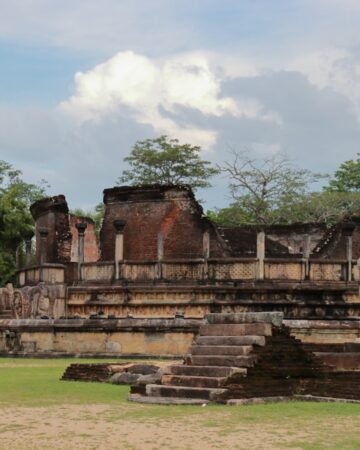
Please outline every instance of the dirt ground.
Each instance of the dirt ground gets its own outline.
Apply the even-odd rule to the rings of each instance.
[[[302,448],[337,448],[327,446],[323,447],[319,442],[319,430],[331,429],[333,433],[344,433],[360,426],[360,419],[343,421],[333,418],[326,418],[326,426],[320,422],[309,425],[305,428],[293,426],[276,429],[270,424],[237,423],[222,427],[222,418],[226,424],[226,412],[213,414],[210,408],[195,421],[191,416],[185,417],[157,419],[140,417],[123,418],[126,411],[126,405],[113,407],[102,405],[62,405],[56,406],[31,408],[19,407],[2,408],[0,422],[1,441],[0,448],[8,450],[55,449],[68,450],[97,449],[101,450],[124,449],[148,450],[163,449],[211,450],[224,448],[231,449],[264,449],[269,450],[281,448],[295,449]],[[296,442],[305,442],[309,444],[297,446]],[[313,438],[313,446],[309,443],[309,439]],[[359,447],[351,446],[346,448],[360,448],[360,442]]]

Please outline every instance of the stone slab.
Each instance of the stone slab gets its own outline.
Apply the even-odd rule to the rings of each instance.
[[[231,346],[213,345],[208,346],[206,345],[192,345],[189,352],[193,355],[231,355],[235,356],[244,355],[248,355],[253,349],[253,347],[245,345],[241,346],[237,346],[233,345]]]
[[[196,340],[196,345],[222,345],[226,346],[235,345],[233,346],[242,345],[250,345],[265,346],[266,341],[264,336],[254,336],[249,335],[245,336],[198,336]]]
[[[272,325],[269,323],[262,322],[260,323],[253,323],[231,324],[212,324],[202,325],[200,328],[200,336],[244,336],[248,335],[267,336],[271,336],[272,332]]]
[[[278,402],[287,402],[295,399],[293,397],[283,396],[275,396],[273,397],[254,397],[250,398],[234,399],[230,399],[225,403],[228,405],[236,406],[237,405],[247,405],[262,404]]]
[[[236,324],[253,323],[257,323],[262,322],[269,323],[275,326],[281,326],[283,321],[284,314],[280,312],[251,312],[247,313],[229,313],[225,314],[219,313],[214,313],[205,315],[205,321],[211,324]]]
[[[210,403],[208,400],[202,399],[181,398],[171,397],[146,396],[144,396],[135,394],[131,394],[128,396],[128,400],[133,402],[149,404],[160,404],[183,405],[194,405],[205,406]]]

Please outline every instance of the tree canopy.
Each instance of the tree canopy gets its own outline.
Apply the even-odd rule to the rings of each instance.
[[[9,163],[0,160],[0,286],[10,281],[13,281],[16,269],[16,253],[19,246],[23,241],[25,233],[33,229],[34,225],[33,220],[29,211],[29,206],[36,200],[46,195],[45,191],[46,187],[44,181],[40,185],[30,184],[22,180],[22,171],[15,169]]]
[[[310,184],[322,177],[308,170],[295,168],[284,154],[275,154],[261,160],[249,156],[248,152],[239,152],[233,151],[231,155],[232,159],[224,162],[220,169],[230,180],[229,187],[231,195],[234,201],[231,208],[234,214],[237,209],[236,217],[242,217],[249,223],[261,223],[266,224],[283,222],[283,216],[288,214],[294,204],[299,202],[307,194]]]
[[[329,185],[326,189],[329,192],[360,192],[360,153],[357,153],[357,159],[349,160],[342,163],[339,168],[335,173],[333,179],[330,180]]]
[[[129,156],[125,157],[124,161],[128,163],[130,168],[123,171],[122,175],[119,179],[119,183],[129,183],[133,185],[154,184],[179,185],[190,185],[193,189],[209,187],[210,185],[209,179],[220,171],[217,168],[213,167],[209,161],[203,160],[200,156],[200,147],[187,144],[180,144],[178,139],[169,139],[167,136],[163,135],[157,138],[136,142]]]
[[[233,160],[225,163],[221,169],[230,179],[229,187],[234,201],[227,207],[208,212],[210,218],[221,225],[228,226],[257,223],[272,224],[270,223],[289,224],[299,222],[322,222],[330,224],[352,215],[360,213],[360,159],[347,161],[341,164],[339,168],[326,186],[320,191],[311,191],[312,183],[327,176],[312,173],[306,170],[294,168],[286,157],[278,154],[260,161],[250,158],[247,153],[233,153]]]

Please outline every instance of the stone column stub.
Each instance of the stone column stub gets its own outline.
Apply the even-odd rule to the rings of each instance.
[[[81,280],[81,264],[84,263],[84,257],[85,259],[84,251],[84,247],[85,231],[87,227],[87,223],[83,222],[80,222],[75,225],[78,231],[79,238],[78,241],[78,279]]]
[[[307,233],[304,237],[303,248],[304,272],[304,279],[309,279],[310,275],[310,265],[309,260],[311,252],[311,235]]]
[[[347,270],[347,281],[352,281],[352,268],[353,246],[353,242],[352,240],[353,232],[355,228],[355,224],[351,223],[346,223],[343,225],[342,232],[343,235],[346,239],[346,248]]]
[[[256,249],[257,253],[258,267],[257,275],[257,279],[262,280],[264,279],[265,273],[264,267],[265,253],[265,232],[261,229],[257,234]]]
[[[32,250],[32,240],[34,236],[34,232],[32,230],[28,230],[24,233],[25,247],[25,266],[27,267],[31,265],[31,260],[32,254],[31,256]]]
[[[47,228],[39,228],[38,232],[39,232],[41,244],[41,252],[40,265],[45,264],[47,261],[47,241],[49,232]]]
[[[113,225],[115,229],[116,234],[115,239],[115,278],[117,281],[120,277],[120,262],[122,262],[124,258],[124,229],[126,225],[126,221],[121,219],[117,219],[113,221]]]

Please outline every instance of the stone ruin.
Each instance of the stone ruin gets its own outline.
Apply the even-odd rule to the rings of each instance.
[[[322,224],[306,224],[263,226],[221,227],[208,220],[189,187],[151,185],[139,187],[115,187],[104,191],[105,216],[98,237],[93,220],[70,215],[65,197],[60,195],[38,201],[30,208],[35,224],[36,264],[31,264],[31,237],[26,236],[26,264],[17,271],[17,286],[8,285],[0,290],[0,353],[21,355],[144,356],[183,356],[204,327],[204,317],[210,314],[236,314],[270,312],[282,314],[288,345],[309,352],[320,361],[316,371],[320,373],[321,363],[352,374],[360,369],[360,298],[359,291],[360,269],[360,216],[354,216],[329,228]],[[197,367],[192,361],[202,355],[194,354],[186,360]],[[235,346],[224,350],[230,352],[243,351]],[[194,352],[208,351],[197,344]],[[148,388],[160,393],[162,388]],[[222,351],[212,346],[209,351]]]

